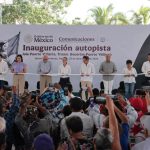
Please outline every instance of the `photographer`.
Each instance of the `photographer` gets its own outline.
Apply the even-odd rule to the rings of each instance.
[[[117,94],[117,98],[119,103],[123,110],[123,112],[125,112],[128,119],[129,127],[131,128],[135,122],[138,117],[138,115],[136,111],[130,104],[131,103],[127,103],[129,102],[125,100],[122,94],[118,93]]]
[[[107,150],[121,150],[120,140],[119,133],[118,124],[117,119],[115,113],[115,107],[113,101],[109,96],[105,96],[106,100],[106,105],[105,105],[108,111],[108,116],[109,116],[107,120],[108,120],[108,126],[107,128],[104,124],[104,128],[100,128],[97,132],[94,138],[94,142],[95,150],[102,150],[100,149]],[[108,128],[110,129],[107,129]]]
[[[102,127],[103,123],[103,121],[105,118],[105,116],[104,115],[100,113],[100,102],[99,104],[96,100],[96,97],[99,97],[100,95],[99,90],[95,88],[92,90],[89,89],[90,92],[92,97],[90,98],[89,99],[86,103],[87,107],[88,107],[87,110],[89,115],[92,119],[96,128],[97,129],[101,127]]]
[[[45,89],[40,97],[42,103],[46,108],[50,110],[51,109],[53,110],[55,107],[55,110],[60,111],[62,111],[65,105],[68,105],[68,102],[66,96],[65,97],[64,92],[61,87],[60,84],[56,83],[54,85],[50,85],[52,86],[50,87],[45,88]]]
[[[15,122],[18,128],[23,136],[25,142],[25,146],[27,150],[30,150],[32,145],[32,143],[34,139],[37,135],[41,133],[45,133],[50,134],[51,125],[52,125],[51,119],[51,115],[50,114],[45,108],[40,105],[38,101],[38,97],[36,98],[36,102],[33,102],[33,98],[32,100],[31,95],[30,95],[23,100],[26,102],[22,102],[21,106],[20,104],[20,109],[18,114],[15,119]],[[38,116],[39,112],[43,114],[44,117],[40,119]],[[34,105],[31,105],[32,104]]]
[[[12,87],[12,103],[11,107],[7,110],[6,108],[7,104],[6,106],[6,100],[2,107],[3,111],[4,114],[3,114],[6,121],[6,136],[7,134],[6,139],[6,150],[11,150],[12,146],[14,143],[14,139],[13,128],[15,117],[17,114],[19,109],[20,101],[16,93],[16,87]]]

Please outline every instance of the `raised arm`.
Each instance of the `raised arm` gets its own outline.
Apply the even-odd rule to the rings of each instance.
[[[122,123],[128,123],[128,117],[121,111],[114,105],[114,109],[119,118],[121,119]]]
[[[109,127],[112,133],[113,139],[114,139],[112,145],[112,150],[121,150],[120,140],[118,126],[117,117],[116,119],[114,108],[113,100],[108,96],[106,96],[106,106],[108,110],[109,116]]]

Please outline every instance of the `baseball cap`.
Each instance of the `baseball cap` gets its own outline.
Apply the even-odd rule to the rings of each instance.
[[[54,146],[52,138],[47,134],[43,133],[44,134],[41,134],[35,138],[34,142],[34,146],[35,150],[54,150]]]

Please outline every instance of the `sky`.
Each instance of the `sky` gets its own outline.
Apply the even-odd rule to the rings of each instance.
[[[130,10],[136,10],[142,6],[149,6],[150,8],[150,0],[73,0],[72,4],[67,8],[67,14],[65,18],[66,21],[70,21],[77,17],[81,18],[81,20],[83,20],[90,15],[89,9],[99,6],[102,7],[106,7],[110,4],[112,3],[114,7],[114,12],[118,12],[120,11],[126,13],[128,15]]]

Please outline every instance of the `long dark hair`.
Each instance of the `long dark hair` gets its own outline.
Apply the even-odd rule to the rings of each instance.
[[[23,58],[22,55],[18,54],[15,58],[15,62],[17,62],[17,57],[20,57],[21,58],[21,62],[23,62]]]

